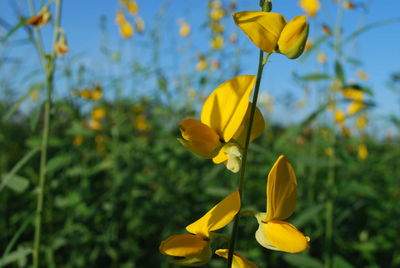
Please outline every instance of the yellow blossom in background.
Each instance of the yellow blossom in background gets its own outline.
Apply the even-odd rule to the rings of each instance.
[[[26,23],[28,25],[32,25],[32,26],[40,28],[47,24],[51,19],[51,14],[49,10],[48,6],[44,6],[39,12],[38,14],[31,17]]]
[[[211,26],[211,28],[214,33],[221,34],[225,31],[225,26],[221,24],[217,23],[212,23]]]
[[[124,15],[122,11],[119,9],[118,8],[116,16],[115,21],[118,25],[122,25],[126,20]]]
[[[361,160],[365,160],[368,156],[368,150],[365,144],[360,144],[358,147],[358,159]]]
[[[219,8],[215,9],[212,9],[210,13],[210,18],[213,20],[218,20],[222,19],[225,13],[223,9]]]
[[[140,131],[148,131],[150,128],[149,124],[148,124],[146,119],[144,115],[140,114],[138,115],[136,115],[134,120],[134,124],[137,130],[138,129]]]
[[[209,7],[212,9],[221,9],[222,7],[222,2],[218,0],[214,0],[210,2]]]
[[[75,94],[82,98],[92,100],[97,100],[101,98],[102,96],[102,90],[101,86],[97,84],[98,85],[95,85],[94,89],[85,89],[76,91]]]
[[[307,16],[314,17],[319,10],[320,8],[320,1],[318,0],[300,0],[299,4],[302,9],[309,15]]]
[[[145,25],[144,20],[140,17],[135,17],[135,20],[136,28],[139,33],[143,33],[144,31]]]
[[[364,71],[360,70],[358,70],[356,74],[357,74],[358,77],[362,80],[367,80],[368,78],[368,73]]]
[[[189,24],[184,20],[186,19],[182,19],[182,18],[178,20],[179,26],[180,24],[179,35],[182,37],[186,37],[190,34],[191,30],[191,28]]]
[[[138,5],[136,1],[128,1],[125,6],[132,15],[137,15],[139,9]]]
[[[234,20],[237,25],[249,38],[258,48],[268,53],[277,52],[286,55],[289,59],[294,59],[300,56],[304,50],[308,35],[309,25],[306,20],[306,16],[297,16],[287,23],[285,18],[281,14],[269,12],[255,11],[245,11],[232,14]]]
[[[101,120],[106,114],[106,110],[102,108],[94,108],[91,113],[91,118],[95,120]]]
[[[355,89],[350,87],[351,88],[347,88],[342,91],[343,96],[347,98],[348,99],[355,101],[362,102],[364,99],[364,92],[360,90]]]
[[[365,104],[362,102],[356,101],[352,101],[349,105],[347,109],[347,113],[350,115],[353,115],[357,113],[365,108]]]
[[[67,44],[66,37],[64,33],[62,33],[59,39],[55,45],[55,51],[58,57],[60,57],[60,58],[69,51],[69,48]]]
[[[250,261],[238,252],[236,251],[234,251],[234,253],[232,263],[232,268],[258,268],[258,266],[254,263]],[[219,249],[215,251],[215,254],[226,259],[228,258],[228,254],[229,250],[227,249]]]
[[[360,131],[362,131],[366,126],[368,122],[368,119],[366,115],[364,114],[356,118],[356,128]]]
[[[343,125],[345,121],[346,117],[345,113],[342,111],[338,109],[337,108],[334,112],[334,119],[335,123],[339,125]]]
[[[73,140],[73,145],[77,147],[81,145],[83,142],[83,136],[81,135],[76,135]]]
[[[207,63],[205,59],[199,59],[199,61],[196,65],[196,71],[201,71],[207,68]]]
[[[95,138],[95,143],[103,143],[107,140],[107,136],[103,135],[96,135]]]
[[[333,148],[331,147],[327,147],[329,148],[325,148],[324,153],[328,156],[332,156],[334,152]]]
[[[216,70],[220,68],[221,64],[220,61],[216,60],[213,60],[211,63],[211,68],[212,70]]]
[[[241,166],[242,151],[244,145],[247,123],[252,105],[249,99],[253,89],[255,81],[255,76],[251,75],[242,75],[229,80],[225,82],[215,89],[206,100],[201,111],[201,121],[195,120],[190,118],[180,121],[180,128],[183,139],[178,139],[184,146],[192,152],[205,158],[213,158],[213,162],[217,164],[224,162],[227,168],[231,171],[235,173],[239,171]],[[264,120],[260,111],[256,108],[250,139],[251,141],[260,136],[265,126]]]
[[[351,1],[344,1],[343,3],[343,7],[346,9],[352,10],[356,8],[355,4]]]
[[[133,36],[134,30],[130,22],[126,21],[120,25],[120,27],[119,31],[120,35],[124,38],[131,38]]]
[[[211,44],[210,45],[213,50],[221,50],[223,48],[224,44],[224,40],[222,35],[218,35],[216,36],[211,40]]]
[[[40,90],[32,90],[30,93],[30,98],[34,101],[38,100],[40,96],[39,91]]]
[[[303,101],[299,101],[295,106],[295,109],[299,110],[303,108],[305,106],[306,102],[305,100],[301,100]]]
[[[281,155],[275,163],[269,172],[266,190],[267,202],[267,208],[265,213],[260,213],[256,214],[259,227],[255,235],[257,242],[264,247],[268,249],[281,251],[291,253],[297,253],[306,250],[309,246],[309,239],[293,225],[287,222],[283,221],[292,215],[296,206],[297,190],[297,180],[293,169],[286,156]]]
[[[212,237],[210,232],[218,230],[229,224],[240,209],[240,196],[238,191],[235,191],[220,202],[209,211],[202,217],[190,225],[186,226],[186,230],[192,234],[185,234],[173,235],[169,237],[161,243],[159,250],[162,254],[181,258],[170,261],[173,263],[186,266],[199,266],[208,262],[212,256],[211,247]]]
[[[318,51],[317,57],[317,61],[322,64],[328,63],[327,62],[327,58],[325,54],[326,53],[324,53],[320,51],[319,53]]]
[[[96,131],[101,130],[101,123],[97,120],[91,119],[88,124],[88,126],[91,130],[95,130]]]

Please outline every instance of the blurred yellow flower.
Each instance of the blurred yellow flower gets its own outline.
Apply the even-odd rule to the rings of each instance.
[[[184,20],[186,19],[182,19],[182,18],[178,20],[178,22],[180,26],[179,33],[181,37],[186,37],[190,34],[191,30],[191,26]]]
[[[258,266],[254,263],[250,261],[238,252],[236,251],[234,251],[234,253],[232,263],[232,268],[258,268]],[[219,249],[215,251],[215,254],[226,259],[228,258],[228,254],[229,250],[227,249]]]
[[[40,28],[47,24],[51,19],[51,14],[47,5],[42,8],[41,9],[38,14],[31,17],[26,23],[28,25],[32,25],[32,26]]]
[[[30,93],[30,98],[34,101],[38,100],[40,96],[39,91],[40,90],[32,90]]]
[[[103,135],[96,135],[95,138],[95,143],[100,144],[98,143],[103,143],[107,140],[107,136]]]
[[[364,71],[360,70],[357,71],[357,76],[362,80],[367,80],[368,78],[368,73]]]
[[[81,135],[76,135],[73,140],[73,145],[77,147],[81,145],[83,142],[83,136]]]
[[[218,20],[222,19],[225,13],[223,9],[219,8],[215,9],[212,9],[210,13],[210,18],[213,20]]]
[[[349,105],[347,109],[347,113],[350,115],[353,115],[357,113],[365,108],[365,104],[363,102],[357,101],[352,101]]]
[[[345,88],[342,92],[345,98],[355,101],[362,102],[364,98],[364,92],[360,90],[359,90],[349,87],[350,88]]]
[[[327,147],[329,148],[325,148],[324,153],[328,156],[332,156],[334,152],[333,148],[331,147]]]
[[[346,117],[345,113],[342,111],[338,109],[337,108],[334,112],[334,119],[335,123],[339,125],[343,125],[345,121]]]
[[[125,6],[132,15],[137,15],[139,7],[138,6],[137,2],[135,1],[128,1]]]
[[[199,61],[196,66],[196,71],[201,71],[207,68],[207,63],[205,59],[199,59]]]
[[[64,33],[61,33],[61,35],[59,39],[55,45],[55,51],[58,57],[60,57],[60,58],[69,51],[69,48],[67,44],[66,37]]]
[[[270,170],[266,189],[267,201],[267,206],[266,213],[260,213],[256,214],[259,227],[255,235],[257,242],[264,247],[268,249],[281,251],[291,253],[296,253],[301,252],[309,247],[309,239],[293,225],[283,220],[289,217],[293,214],[296,205],[297,191],[297,180],[293,169],[286,156],[281,155]]]
[[[212,232],[220,229],[229,224],[240,209],[240,196],[238,190],[225,198],[199,219],[190,225],[186,226],[186,230],[192,234],[185,234],[173,235],[169,237],[161,243],[159,250],[162,254],[181,258],[170,261],[175,264],[187,266],[199,266],[208,262],[212,256],[211,247],[212,238],[211,236]]]
[[[319,10],[320,8],[320,1],[318,0],[300,0],[299,4],[304,11],[311,17],[314,17]]]
[[[120,35],[124,38],[129,38],[133,36],[134,30],[130,22],[126,21],[124,21],[120,26]]]
[[[348,128],[344,126],[341,127],[341,131],[343,135],[343,136],[350,137],[352,134],[351,130]]]
[[[214,37],[211,41],[211,45],[210,45],[213,50],[221,50],[223,48],[224,44],[224,40],[222,35],[218,35]]]
[[[94,89],[86,89],[80,90],[75,93],[76,94],[80,97],[85,99],[96,100],[100,99],[102,96],[102,90],[101,86],[97,84],[98,85],[95,85]]]
[[[355,4],[351,1],[345,1],[343,2],[343,6],[345,9],[349,9],[352,10],[356,8]]]
[[[150,128],[149,124],[148,124],[146,119],[144,115],[140,114],[138,115],[136,115],[134,120],[134,124],[137,130],[138,129],[140,131],[148,131]]]
[[[95,130],[96,131],[101,130],[101,123],[97,120],[91,119],[88,124],[88,126],[91,130]]]
[[[358,147],[358,159],[361,160],[365,160],[368,156],[368,150],[365,144],[360,144]]]
[[[126,22],[125,16],[124,16],[123,12],[119,9],[118,8],[116,16],[115,21],[118,25],[122,25],[125,21]]]
[[[366,115],[364,114],[356,118],[356,126],[359,131],[362,131],[366,126],[368,122],[368,119]]]
[[[213,158],[213,162],[217,164],[224,162],[229,170],[236,173],[240,170],[242,153],[247,125],[247,121],[250,115],[250,110],[252,105],[249,99],[254,87],[255,80],[255,76],[251,75],[242,75],[229,80],[225,82],[215,89],[206,100],[201,111],[201,121],[190,119],[181,120],[180,128],[183,139],[178,139],[182,144],[192,152],[206,158]],[[261,112],[256,108],[250,140],[251,141],[261,135],[265,125]]]
[[[106,110],[102,108],[94,108],[91,113],[91,118],[94,120],[101,120],[106,114]]]
[[[303,108],[305,106],[306,102],[305,100],[301,100],[303,101],[299,101],[295,106],[295,109],[299,110]]]
[[[319,53],[318,51],[317,57],[317,61],[322,64],[325,64],[327,62],[327,58],[325,54],[326,53],[324,53],[320,51]]]
[[[135,20],[136,28],[139,33],[143,33],[144,31],[145,25],[144,20],[140,17],[135,17]]]

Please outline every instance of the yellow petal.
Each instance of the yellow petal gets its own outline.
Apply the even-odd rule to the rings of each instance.
[[[120,35],[124,38],[129,38],[133,36],[134,29],[133,28],[131,24],[127,21],[124,21],[120,26]]]
[[[238,212],[240,208],[240,196],[238,191],[235,191],[228,196],[220,202],[209,211],[202,217],[200,219],[186,227],[187,231],[194,234],[200,234],[208,238],[210,231],[218,230],[224,227],[230,223],[230,222]]]
[[[253,89],[256,77],[253,75],[241,75],[243,76],[238,76],[225,82],[213,91],[204,103],[201,114],[201,122],[213,128],[224,141],[227,142],[232,138],[241,124],[246,113],[249,103],[249,99]]]
[[[235,22],[241,29],[251,40],[257,47],[266,52],[271,53],[273,52],[278,41],[280,35],[286,23],[285,18],[281,14],[268,12],[256,11],[244,11],[242,12],[237,12],[232,15]]]
[[[250,136],[250,142],[251,142],[255,139],[261,135],[264,130],[265,126],[265,121],[262,114],[260,110],[256,107]],[[252,104],[250,101],[244,120],[243,120],[241,125],[237,132],[235,133],[234,138],[243,148],[244,146],[247,133],[248,129],[244,126],[249,125],[248,122],[249,121]]]
[[[282,31],[278,41],[279,52],[285,55],[290,59],[294,59],[298,57],[303,53],[308,36],[309,29],[309,25],[306,20],[306,16],[303,15],[294,17],[289,23],[288,22]]]
[[[364,109],[365,105],[363,102],[356,101],[352,101],[349,105],[347,111],[348,115],[353,115]]]
[[[184,146],[194,153],[203,157],[207,158],[211,158],[217,155],[219,147],[222,146],[219,140],[220,138],[214,130],[208,126],[196,120],[188,118],[180,122],[180,129],[182,136],[185,140],[178,139]]]
[[[169,237],[160,244],[159,250],[162,254],[167,255],[181,257],[191,257],[195,256],[199,254],[209,245],[209,241],[205,240],[202,236],[198,235],[186,234],[181,234],[179,235],[174,235]]]
[[[218,155],[213,158],[213,162],[216,164],[219,164],[226,161],[228,158],[228,157],[224,151],[223,150],[219,150]]]
[[[250,261],[238,252],[236,251],[234,251],[232,266],[232,268],[258,268],[258,266],[254,263]],[[219,249],[215,251],[215,254],[226,259],[228,258],[228,249]]]
[[[356,101],[362,102],[364,98],[364,93],[363,91],[351,88],[347,88],[343,90],[342,93],[346,98],[351,100]]]
[[[283,221],[273,220],[266,222],[261,222],[255,236],[259,244],[268,249],[282,251],[290,253],[297,253],[303,251],[309,247],[309,238],[307,237],[294,226],[291,224]]]
[[[272,167],[268,176],[267,189],[267,212],[265,222],[273,219],[282,220],[288,218],[292,214],[294,210],[296,205],[297,189],[297,182],[295,174],[293,169],[286,156],[285,155],[281,155]]]
[[[320,1],[318,0],[301,0],[299,4],[300,4],[301,8],[310,16],[312,17],[316,15],[316,14],[320,8]]]

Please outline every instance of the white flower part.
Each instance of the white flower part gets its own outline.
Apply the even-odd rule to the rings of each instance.
[[[237,173],[240,170],[242,158],[242,154],[240,149],[238,146],[238,145],[231,143],[226,144],[223,149],[226,154],[227,154],[228,158],[226,164],[227,169],[233,172],[233,173]]]

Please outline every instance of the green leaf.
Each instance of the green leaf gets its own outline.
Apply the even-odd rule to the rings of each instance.
[[[333,268],[352,268],[355,267],[351,265],[351,264],[341,257],[337,255],[336,254],[333,258]]]
[[[400,22],[400,18],[396,18],[394,19],[390,19],[372,23],[360,28],[346,38],[344,42],[345,43],[354,39],[363,33],[370,30],[374,28],[380,27],[386,25]]]
[[[26,257],[32,253],[32,249],[28,248],[24,248],[20,247],[19,249],[1,258],[0,263],[0,267],[13,263],[17,261],[22,264],[26,263]]]
[[[4,42],[10,37],[21,27],[25,25],[28,19],[28,18],[21,17],[19,22],[7,32],[7,33],[4,37],[0,39],[0,42]]]
[[[26,190],[29,185],[29,181],[25,178],[21,177],[17,175],[12,175],[14,176],[9,176],[7,179],[7,181],[5,181],[5,176],[2,176],[5,186],[15,191],[16,192],[20,193]]]
[[[293,220],[293,223],[297,228],[302,229],[300,228],[313,219],[315,219],[325,206],[324,204],[320,204],[310,207],[303,212],[297,217]]]
[[[345,77],[344,70],[342,65],[339,61],[335,61],[335,74],[337,78],[341,81],[344,86],[345,84]]]
[[[296,78],[303,81],[309,81],[324,80],[331,79],[331,76],[327,74],[321,73],[313,73],[311,74],[299,77]]]
[[[309,268],[322,268],[323,266],[323,264],[317,259],[313,258],[309,256],[296,254],[288,254],[283,257],[284,260],[290,264],[296,267]]]

